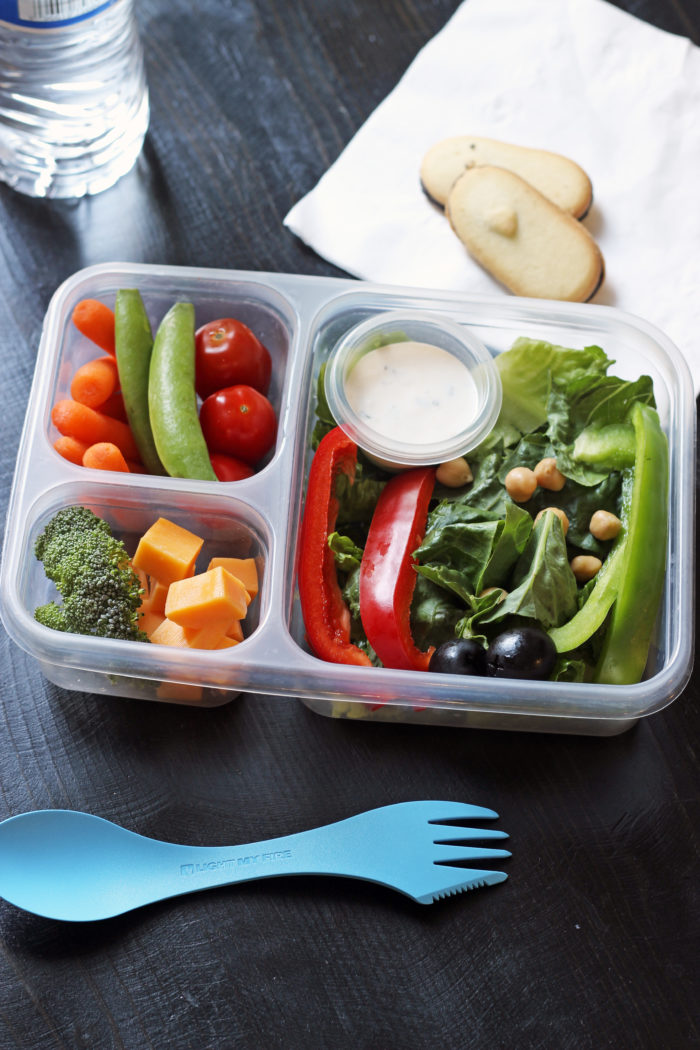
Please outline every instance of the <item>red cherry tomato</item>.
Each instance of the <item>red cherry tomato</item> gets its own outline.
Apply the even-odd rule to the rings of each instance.
[[[244,384],[254,388],[263,394],[267,394],[270,384],[272,364],[269,352],[248,327],[241,322],[229,317],[210,322],[199,328],[195,334],[195,372],[197,393],[203,400],[216,391],[230,386]]]
[[[237,481],[251,477],[255,472],[253,468],[248,464],[237,458],[219,453],[211,453],[210,456],[212,467],[219,481],[224,482]]]
[[[200,410],[200,422],[209,453],[220,453],[237,458],[254,466],[273,446],[276,438],[277,421],[274,409],[268,399],[258,391],[248,385],[236,385],[219,390],[207,397]]]

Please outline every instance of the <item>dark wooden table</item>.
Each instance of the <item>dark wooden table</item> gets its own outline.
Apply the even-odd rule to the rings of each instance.
[[[319,878],[260,882],[163,903],[102,924],[66,925],[29,916],[0,901],[0,1048],[193,1048],[263,1047],[392,1049],[397,1048],[685,1048],[700,1045],[698,963],[698,765],[700,678],[695,675],[679,701],[620,737],[604,739],[442,729],[326,720],[295,701],[251,696],[212,711],[99,697],[53,687],[3,632],[0,638],[0,818],[41,807],[73,807],[105,815],[145,834],[183,842],[228,844],[298,830],[405,798],[454,798],[493,805],[513,840],[508,882],[426,908],[371,884]],[[0,346],[3,382],[1,485],[4,514],[44,311],[57,284],[88,264],[117,260],[337,275],[282,227],[284,214],[319,178],[420,50],[456,9],[456,0],[365,2],[252,0],[138,0],[152,99],[151,127],[139,166],[110,192],[78,203],[43,203],[0,189]],[[700,12],[696,0],[631,0],[617,5],[700,44]]]

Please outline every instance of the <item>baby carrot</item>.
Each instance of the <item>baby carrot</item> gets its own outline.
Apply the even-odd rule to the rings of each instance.
[[[72,316],[73,322],[79,331],[102,349],[114,355],[115,351],[114,318],[113,312],[106,304],[94,299],[84,299],[76,304]]]
[[[123,422],[127,423],[127,417],[123,397],[121,390],[117,390],[101,405],[99,410],[103,413]]]
[[[79,367],[73,377],[70,389],[71,397],[76,401],[95,409],[100,408],[114,392],[117,388],[119,380],[116,359],[110,356],[93,359]]]
[[[65,459],[77,465],[82,465],[83,460],[83,456],[89,445],[71,436],[61,436],[53,444],[54,449]]]
[[[129,472],[129,468],[121,451],[116,445],[110,442],[100,442],[87,447],[83,457],[83,466],[95,469],[123,472]]]
[[[61,435],[73,437],[90,445],[100,442],[110,442],[116,445],[127,459],[139,460],[139,453],[128,425],[122,422],[70,399],[66,399],[56,402],[51,413],[52,422]]]

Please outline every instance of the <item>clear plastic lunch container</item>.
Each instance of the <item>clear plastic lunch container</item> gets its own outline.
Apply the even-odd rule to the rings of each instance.
[[[315,712],[333,717],[484,728],[600,735],[616,735],[671,703],[684,689],[692,668],[694,636],[694,499],[695,401],[688,368],[669,338],[646,322],[608,307],[503,297],[490,298],[369,284],[350,279],[117,263],[82,269],[59,287],[47,310],[9,504],[0,581],[0,610],[9,637],[35,658],[48,680],[69,690],[211,707],[227,702],[243,691],[300,699]],[[657,405],[670,447],[669,536],[665,590],[645,677],[630,686],[540,682],[424,673],[326,663],[313,655],[306,641],[296,585],[299,529],[309,466],[318,372],[340,339],[355,326],[386,311],[435,314],[466,329],[496,355],[524,335],[575,348],[598,343],[615,362],[610,372],[631,380],[643,373],[652,375]],[[86,296],[113,305],[118,288],[139,288],[154,329],[176,299],[194,302],[197,326],[226,315],[245,322],[269,349],[274,363],[269,395],[279,418],[276,446],[254,477],[234,482],[211,482],[92,470],[67,462],[56,453],[50,415],[54,401],[68,396],[73,372],[97,353],[70,321],[74,305]],[[254,557],[257,563],[261,587],[245,621],[245,640],[231,649],[207,651],[68,634],[45,628],[34,619],[34,609],[55,595],[33,550],[36,539],[57,509],[79,502],[104,517],[133,554],[138,537],[159,517],[166,517],[205,538],[197,572],[214,556]]]

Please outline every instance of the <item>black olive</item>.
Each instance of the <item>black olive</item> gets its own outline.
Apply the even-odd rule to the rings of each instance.
[[[440,645],[431,656],[428,670],[433,672],[483,676],[487,674],[486,649],[473,639],[453,639]]]
[[[488,674],[497,677],[542,680],[549,677],[555,665],[557,653],[554,643],[548,634],[538,627],[530,626],[523,626],[506,630],[495,638],[489,646],[487,652]]]

